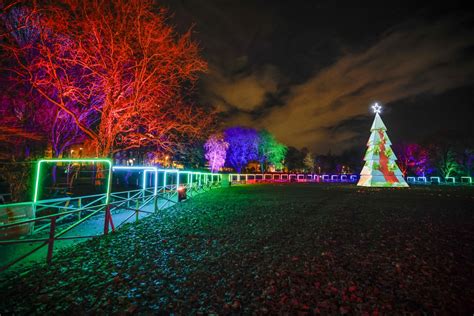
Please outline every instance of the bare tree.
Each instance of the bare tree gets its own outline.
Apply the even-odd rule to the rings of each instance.
[[[114,0],[110,1],[88,0],[64,0],[57,2],[45,2],[33,7],[25,1],[10,8],[17,16],[15,25],[23,23],[32,33],[28,41],[19,41],[17,29],[13,24],[4,23],[4,39],[2,48],[15,63],[6,69],[22,81],[27,83],[51,106],[56,108],[55,116],[56,128],[52,140],[74,135],[86,135],[97,155],[106,156],[121,150],[146,146],[155,146],[167,152],[179,145],[180,138],[184,135],[189,139],[205,136],[207,126],[212,123],[212,113],[190,102],[188,96],[198,77],[198,73],[206,70],[207,64],[199,57],[197,45],[191,40],[191,31],[179,37],[166,22],[166,11],[154,9],[151,0]],[[72,130],[66,130],[65,126],[70,126]]]

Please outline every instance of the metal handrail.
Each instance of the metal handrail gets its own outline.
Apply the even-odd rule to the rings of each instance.
[[[123,210],[132,210],[134,212],[119,224],[118,227],[125,223],[134,215],[138,218],[138,213],[141,212],[151,214],[152,212],[141,209],[154,201],[154,210],[158,206],[157,199],[165,200],[164,206],[168,206],[169,203],[178,203],[172,199],[178,194],[179,187],[183,186],[195,192],[204,191],[213,187],[220,183],[220,176],[216,181],[214,177],[201,179],[203,174],[201,174],[196,181],[188,180],[178,185],[174,183],[169,184],[151,189],[147,188],[128,191],[112,192],[109,194],[110,199],[108,205],[104,200],[108,194],[97,194],[86,196],[57,198],[46,200],[40,200],[35,203],[31,202],[14,203],[3,205],[0,204],[0,208],[19,206],[29,206],[33,207],[38,211],[49,209],[56,209],[62,211],[55,213],[13,222],[0,225],[0,230],[3,229],[43,221],[49,221],[49,223],[44,225],[38,230],[34,230],[33,234],[49,226],[50,229],[49,238],[36,238],[20,239],[0,240],[0,245],[2,245],[38,242],[42,244],[10,262],[4,266],[0,267],[0,271],[3,271],[15,264],[31,255],[48,244],[47,263],[51,262],[55,240],[60,240],[82,238],[92,238],[97,236],[74,236],[60,237],[64,234],[101,212],[105,212],[104,234],[108,234],[109,226],[114,232],[115,228],[112,219],[111,211],[116,209]],[[57,222],[70,215],[83,212],[84,211],[90,212],[87,215],[79,219],[67,227],[59,232],[56,231]],[[128,206],[129,202],[137,202],[135,209]],[[81,206],[75,206],[70,203],[76,203]],[[85,200],[88,200],[86,204],[81,203]],[[62,203],[69,203],[68,205],[60,204]]]

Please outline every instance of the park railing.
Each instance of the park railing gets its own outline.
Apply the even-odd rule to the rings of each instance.
[[[432,177],[418,176],[409,176],[405,178],[409,184],[414,185],[438,185],[461,186],[469,186],[473,185],[472,177],[467,176],[455,177],[450,176],[448,177],[430,176]]]
[[[286,173],[251,173],[243,174],[233,173],[227,175],[229,182],[235,184],[258,183],[283,182],[302,182],[325,183],[357,183],[359,179],[359,175],[353,174],[320,174]],[[409,176],[405,178],[409,184],[416,185],[451,185],[449,186],[457,185],[470,186],[474,184],[472,177],[465,176],[457,177],[446,177],[444,178],[436,176],[429,177],[417,176],[419,177]]]
[[[292,173],[250,173],[248,174],[228,174],[228,181],[231,183],[242,183],[240,184],[248,183],[283,182],[304,182],[327,183],[355,183],[359,180],[359,176],[354,174],[342,174],[338,175],[330,174],[314,174]]]
[[[143,180],[141,189],[114,192],[110,190],[102,194],[73,197],[65,197],[28,202],[7,204],[0,204],[0,252],[5,247],[24,244],[33,245],[27,252],[9,259],[0,268],[0,272],[4,271],[36,253],[42,249],[46,249],[46,262],[51,263],[55,242],[64,240],[92,238],[109,233],[134,218],[138,222],[140,214],[150,214],[175,204],[187,198],[221,185],[222,175],[205,172],[165,169],[159,169],[154,167],[124,168],[118,166],[113,168],[115,172],[141,172]],[[75,229],[81,225],[91,225],[91,221],[95,223],[93,229],[81,229],[91,233],[76,233]],[[97,222],[103,220],[103,228],[97,229]],[[114,223],[114,218],[118,218],[120,222]],[[117,216],[126,212],[125,216]]]

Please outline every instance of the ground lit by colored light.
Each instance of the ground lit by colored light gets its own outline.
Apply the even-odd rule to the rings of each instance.
[[[415,187],[405,190],[393,188],[360,188],[348,185],[304,184],[251,185],[217,189],[178,205],[171,211],[163,211],[119,230],[111,235],[92,240],[59,254],[53,258],[53,266],[49,269],[39,266],[29,274],[21,277],[9,276],[2,299],[0,309],[6,312],[13,309],[20,313],[60,313],[83,314],[92,311],[99,313],[149,313],[204,314],[249,313],[259,311],[269,314],[306,312],[311,313],[397,314],[412,313],[468,314],[474,306],[471,274],[468,254],[472,248],[472,226],[474,215],[472,189],[467,187]]]

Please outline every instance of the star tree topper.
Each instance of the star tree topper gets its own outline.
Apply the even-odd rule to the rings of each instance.
[[[374,113],[378,114],[376,113],[381,113],[381,109],[382,107],[377,103],[375,103],[372,107],[372,108],[374,112]]]

